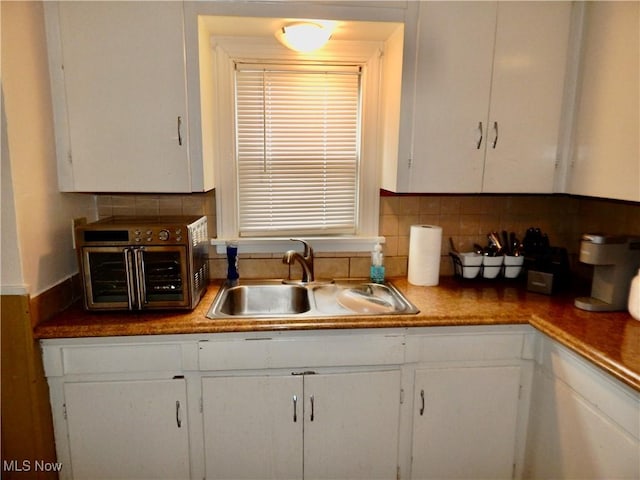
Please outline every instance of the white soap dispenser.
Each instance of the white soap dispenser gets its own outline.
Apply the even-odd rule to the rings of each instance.
[[[628,309],[631,316],[637,320],[640,320],[640,268],[637,275],[632,279],[630,289],[628,303]]]
[[[384,258],[381,244],[377,243],[374,248],[371,255],[370,279],[373,283],[377,283],[381,284],[385,282],[385,275]]]

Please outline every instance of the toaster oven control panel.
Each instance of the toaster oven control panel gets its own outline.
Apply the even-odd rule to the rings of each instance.
[[[121,217],[113,216],[91,223],[78,226],[75,231],[76,237],[76,243],[79,247],[86,246],[130,246],[143,245],[154,246],[187,245],[191,239],[197,238],[197,243],[206,243],[206,216],[176,216],[154,217]]]
[[[132,232],[132,238],[134,242],[138,244],[159,242],[160,243],[170,243],[174,244],[183,242],[185,233],[183,229],[179,227],[174,227],[172,228],[154,228],[134,229]]]
[[[184,244],[187,238],[187,229],[181,226],[167,227],[150,227],[146,226],[142,228],[118,229],[87,229],[83,231],[79,240],[82,245],[115,245],[148,244]]]

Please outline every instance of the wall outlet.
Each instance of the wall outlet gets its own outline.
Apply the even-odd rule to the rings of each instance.
[[[76,249],[75,236],[75,231],[76,227],[82,225],[87,224],[87,218],[85,217],[80,217],[72,219],[72,243],[73,249]]]

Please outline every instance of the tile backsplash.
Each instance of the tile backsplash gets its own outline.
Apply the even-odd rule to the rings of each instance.
[[[486,234],[491,231],[514,231],[521,239],[529,226],[537,227],[548,234],[552,246],[567,248],[572,259],[576,261],[581,233],[602,232],[613,234],[640,234],[640,203],[560,195],[398,195],[383,192],[380,197],[380,214],[379,233],[387,238],[384,248],[387,277],[406,276],[410,226],[414,224],[433,224],[443,227],[441,275],[452,275],[453,271],[448,255],[449,248],[448,237],[452,238],[460,251],[470,250],[473,243],[486,244]],[[216,218],[215,191],[206,193],[185,195],[177,194],[97,195],[98,214],[100,218],[112,215],[165,215],[188,214],[207,215],[210,237],[216,237]],[[317,253],[315,266],[317,278],[368,276],[370,259],[367,252],[352,253]],[[270,254],[240,255],[242,278],[280,278],[289,276],[288,267],[281,262],[283,251]],[[217,254],[212,246],[210,250],[211,278],[224,278],[226,274],[226,257]],[[290,272],[295,279],[300,272]]]

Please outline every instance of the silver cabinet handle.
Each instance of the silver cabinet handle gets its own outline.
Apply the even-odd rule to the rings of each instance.
[[[178,142],[179,146],[182,146],[182,135],[181,131],[182,127],[182,118],[183,117],[179,116],[177,118],[177,124],[178,138]]]
[[[498,122],[496,121],[493,126],[494,131],[495,135],[494,140],[492,146],[495,150],[498,140]]]
[[[425,408],[425,395],[424,390],[422,390],[420,391],[421,401],[421,407],[419,412],[420,416],[423,416]]]
[[[482,122],[479,122],[478,126],[479,136],[476,147],[478,149],[480,149],[483,139],[483,126]]]
[[[314,409],[315,411],[314,404],[314,397],[312,394],[310,397],[311,412],[310,415],[310,421],[313,422],[314,420],[315,414]]]
[[[176,401],[176,419],[177,427],[181,429],[182,423],[181,410],[181,406],[180,401]]]
[[[293,395],[293,422],[297,422],[297,395]]]

